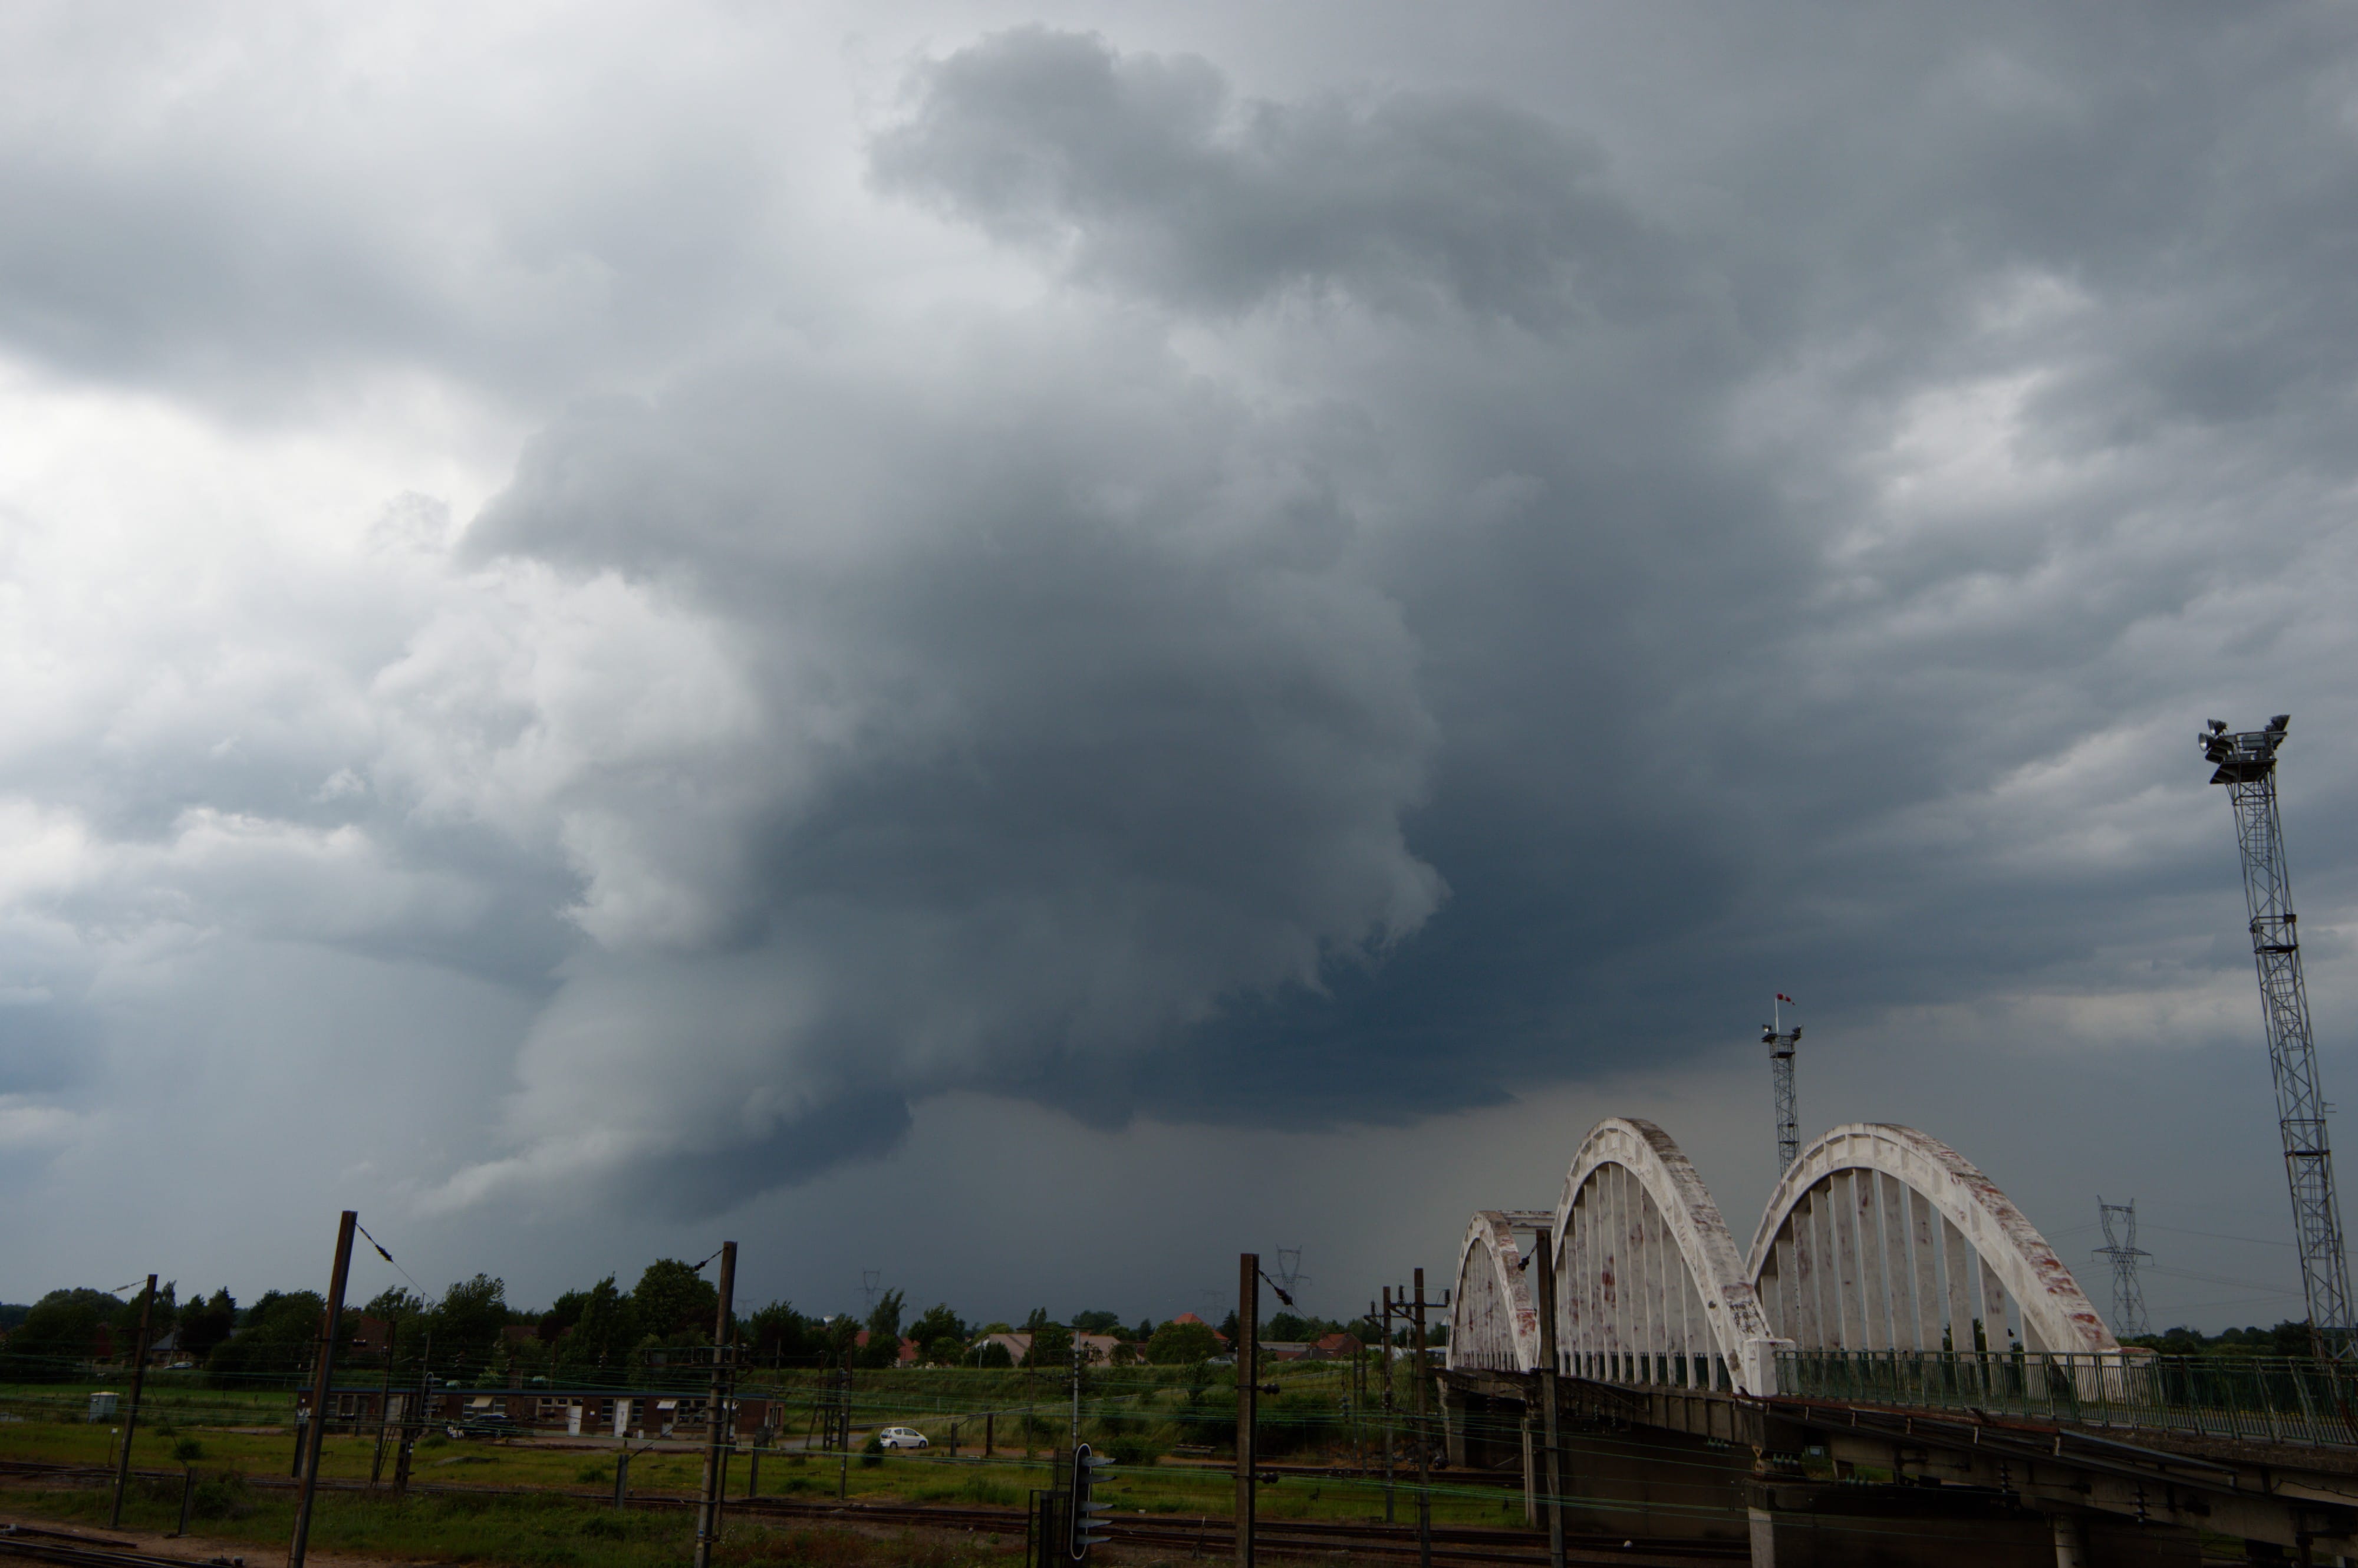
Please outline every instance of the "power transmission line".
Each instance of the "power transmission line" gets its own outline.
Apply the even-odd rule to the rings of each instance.
[[[2115,1336],[2125,1338],[2150,1333],[2137,1274],[2138,1260],[2152,1255],[2136,1247],[2136,1220],[2134,1199],[2124,1205],[2106,1204],[2099,1196],[2100,1222],[2106,1244],[2095,1253],[2109,1260],[2113,1270],[2113,1314]]]

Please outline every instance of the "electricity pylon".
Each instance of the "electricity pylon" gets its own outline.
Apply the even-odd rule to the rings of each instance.
[[[2150,1333],[2137,1275],[2137,1260],[2151,1254],[2136,1247],[2134,1199],[2125,1205],[2105,1204],[2099,1195],[2100,1219],[2105,1244],[2096,1254],[2110,1260],[2113,1270],[2113,1313],[2115,1336],[2120,1339]],[[2116,1220],[2122,1227],[2116,1234]]]
[[[2229,732],[2224,722],[2212,719],[2200,739],[2207,760],[2216,765],[2211,783],[2226,785],[2235,816],[2251,935],[2262,1000],[2304,1288],[2314,1346],[2320,1355],[2347,1359],[2358,1352],[2352,1332],[2351,1289],[2299,952],[2276,787],[2276,753],[2286,736],[2288,715],[2277,715],[2260,731]]]
[[[1762,1042],[1769,1045],[1780,1174],[1794,1163],[1800,1150],[1794,1072],[1796,1048],[1802,1031],[1798,1022],[1790,1032],[1781,1031],[1781,1005],[1792,1004],[1792,998],[1775,992],[1771,1025],[1763,1026]]]

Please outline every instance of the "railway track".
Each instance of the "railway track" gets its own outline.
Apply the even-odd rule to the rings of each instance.
[[[1021,1534],[1028,1527],[1024,1509],[1004,1507],[736,1498],[726,1502],[727,1515],[773,1520]],[[1413,1525],[1264,1518],[1255,1527],[1255,1551],[1276,1555],[1389,1561],[1417,1561],[1421,1549]],[[1566,1562],[1583,1565],[1617,1563],[1638,1568],[1687,1568],[1693,1564],[1748,1561],[1748,1547],[1743,1543],[1568,1532]],[[1234,1528],[1226,1517],[1152,1514],[1108,1517],[1103,1526],[1115,1543],[1217,1560],[1233,1555]],[[1544,1563],[1549,1560],[1545,1539],[1533,1531],[1479,1526],[1433,1525],[1431,1561],[1446,1568],[1500,1563]],[[94,1568],[189,1568],[194,1559],[143,1554],[88,1538],[58,1539],[62,1532],[21,1530],[0,1534],[0,1553]],[[562,1498],[590,1506],[606,1501],[606,1494],[577,1490],[413,1483],[413,1491],[432,1495]],[[96,1467],[5,1460],[0,1475],[103,1483],[112,1475]],[[697,1499],[678,1494],[633,1493],[628,1505],[641,1509],[688,1510]],[[349,1493],[366,1489],[363,1482],[321,1477],[320,1490]],[[292,1489],[290,1477],[247,1477],[249,1486]],[[174,1479],[178,1471],[140,1471],[142,1477]]]
[[[0,1555],[62,1564],[70,1568],[243,1568],[245,1559],[222,1556],[207,1559],[165,1557],[139,1552],[130,1543],[21,1525],[0,1525]]]

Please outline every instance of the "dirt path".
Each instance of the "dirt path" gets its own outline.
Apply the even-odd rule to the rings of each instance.
[[[193,1533],[185,1537],[134,1529],[104,1530],[0,1508],[0,1524],[14,1524],[74,1539],[75,1543],[103,1545],[224,1568],[267,1568],[285,1563],[286,1544],[261,1546],[249,1542],[215,1539]],[[315,1549],[307,1552],[306,1563],[322,1568],[429,1568],[428,1564],[408,1558],[332,1553]]]

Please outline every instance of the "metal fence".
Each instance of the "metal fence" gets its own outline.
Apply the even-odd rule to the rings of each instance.
[[[1962,1410],[2045,1419],[2093,1427],[2167,1431],[2233,1439],[2322,1446],[2358,1447],[2358,1368],[2299,1357],[2163,1357],[2131,1349],[2105,1354],[1779,1351],[1776,1358],[1779,1394],[1900,1407]]]

